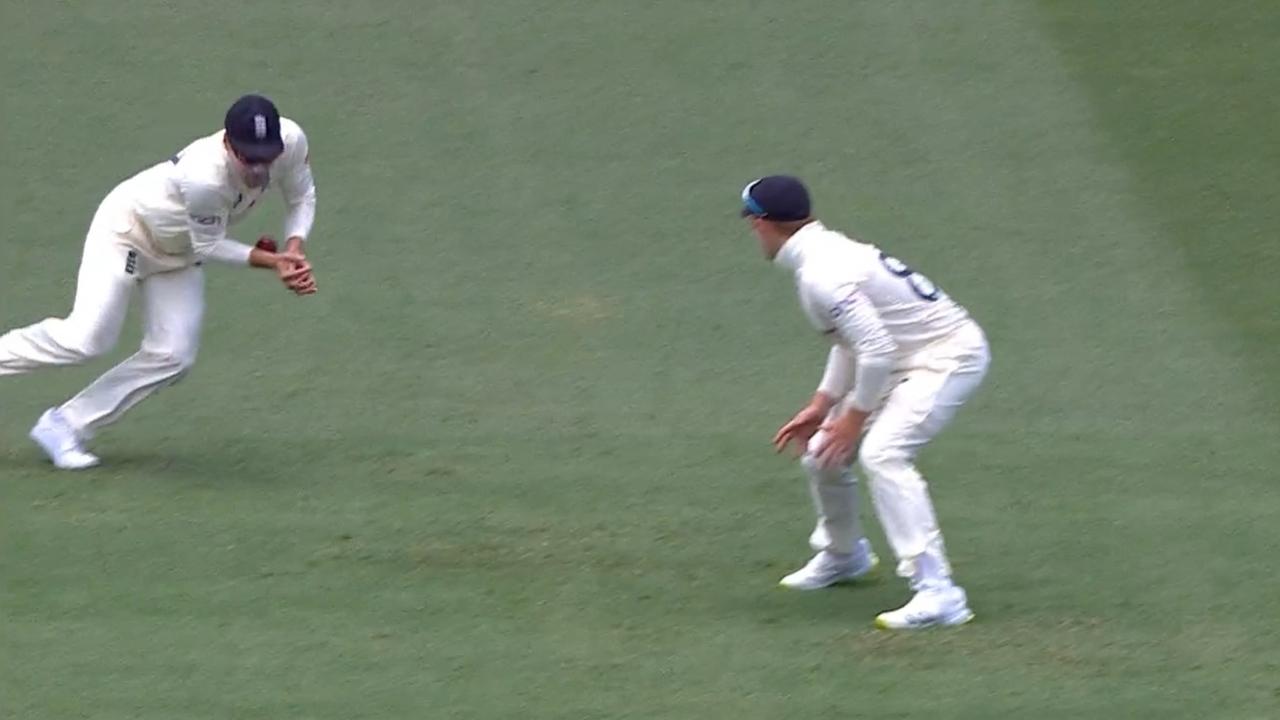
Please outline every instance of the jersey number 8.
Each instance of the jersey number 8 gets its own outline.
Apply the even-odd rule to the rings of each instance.
[[[893,275],[906,279],[915,294],[925,301],[932,302],[938,300],[941,295],[941,291],[933,282],[898,259],[881,251],[880,259],[884,267]]]

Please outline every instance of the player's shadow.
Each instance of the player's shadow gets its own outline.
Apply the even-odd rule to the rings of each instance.
[[[115,482],[128,482],[131,477],[145,476],[201,485],[264,485],[295,482],[298,477],[305,478],[321,468],[324,462],[323,443],[285,437],[266,440],[221,437],[209,445],[198,444],[189,439],[143,446],[126,440],[96,444],[93,450],[101,455],[103,465],[74,473],[77,477]],[[24,449],[16,448],[0,456],[0,472],[12,471],[35,475],[43,473],[67,473],[54,468],[35,446]]]
[[[269,445],[256,441],[240,443],[227,443],[214,450],[184,446],[166,453],[152,450],[137,450],[112,457],[111,464],[123,471],[130,470],[174,478],[181,481],[222,485],[266,485],[295,482],[298,477],[307,477],[324,462],[324,456],[308,451],[306,447],[313,444],[302,440],[281,439]]]
[[[771,559],[752,563],[744,563],[727,582],[715,583],[714,588],[688,603],[691,612],[705,613],[710,618],[720,618],[729,615],[757,624],[762,629],[772,626],[800,623],[828,627],[834,632],[866,626],[880,612],[899,606],[911,597],[906,588],[883,563],[874,576],[851,583],[844,583],[818,590],[807,591],[784,588],[778,584],[779,579],[799,567],[780,559]]]

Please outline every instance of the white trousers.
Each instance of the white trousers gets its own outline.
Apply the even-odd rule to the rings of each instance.
[[[960,330],[952,340],[924,353],[895,374],[889,394],[869,421],[858,450],[858,462],[867,478],[876,514],[898,560],[897,573],[905,578],[916,578],[920,556],[929,555],[942,575],[951,575],[944,544],[926,481],[913,464],[918,451],[950,422],[958,410],[982,383],[990,363],[989,347],[981,329],[974,323]],[[809,541],[816,550],[850,553],[863,533],[859,518],[857,486],[852,467],[821,469],[810,452],[801,460],[808,477],[818,519]],[[811,449],[821,442],[821,433],[810,442]],[[836,407],[832,414],[843,412],[844,407]]]
[[[127,236],[119,234],[118,212],[104,203],[95,216],[85,242],[72,311],[64,318],[53,318],[0,335],[0,376],[20,374],[45,367],[76,365],[110,352],[117,342],[133,294],[138,291],[142,300],[144,335],[139,351],[98,378],[59,408],[68,422],[83,437],[89,437],[99,428],[113,422],[139,402],[160,389],[178,381],[189,372],[197,354],[204,310],[204,283],[202,267],[196,266],[165,272],[151,272],[146,259]]]

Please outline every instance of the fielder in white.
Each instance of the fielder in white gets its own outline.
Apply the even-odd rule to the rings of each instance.
[[[897,573],[908,579],[915,594],[904,607],[878,615],[876,625],[890,630],[964,624],[973,617],[964,590],[954,583],[927,484],[913,463],[918,450],[939,433],[982,382],[990,361],[985,334],[968,313],[925,277],[878,248],[846,237],[811,217],[810,197],[803,183],[791,176],[769,176],[750,183],[742,192],[743,208],[767,258],[794,274],[802,308],[811,322],[831,343],[826,370],[810,403],[779,430],[773,441],[778,452],[794,442],[809,482],[818,519],[809,543],[818,553],[801,569],[781,579],[782,586],[813,590],[864,576],[879,564],[861,528],[854,456],[868,479],[875,510],[898,561]]]
[[[139,293],[143,304],[144,335],[139,352],[110,370],[64,404],[43,413],[30,435],[59,469],[84,469],[98,464],[99,459],[85,449],[84,442],[151,394],[184,378],[196,359],[204,308],[203,262],[210,259],[233,265],[274,269],[286,286],[299,296],[314,293],[317,287],[303,248],[314,221],[316,200],[306,136],[297,124],[280,116],[270,99],[248,94],[235,102],[226,114],[223,130],[194,141],[175,155],[121,182],[102,201],[87,232],[72,311],[66,318],[53,318],[0,335],[0,376],[20,374],[45,367],[76,365],[111,351],[117,341],[132,294]],[[247,215],[274,181],[281,187],[287,209],[285,250],[279,253],[228,239],[226,230]]]

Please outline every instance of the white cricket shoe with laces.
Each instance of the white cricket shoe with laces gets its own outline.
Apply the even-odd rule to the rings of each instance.
[[[42,449],[57,468],[68,470],[80,470],[97,466],[100,462],[99,458],[85,450],[77,434],[57,409],[50,409],[43,414],[28,434]]]
[[[878,567],[879,559],[872,550],[869,541],[864,538],[859,541],[856,551],[851,555],[840,555],[823,550],[819,552],[802,568],[782,578],[779,584],[786,588],[802,590],[813,590],[825,588],[838,583],[857,580],[865,577]]]
[[[901,608],[879,614],[875,620],[875,625],[881,629],[896,630],[910,630],[938,626],[952,626],[966,624],[975,616],[968,606],[966,593],[959,586],[947,585],[945,586],[926,587],[917,591],[911,600]]]

